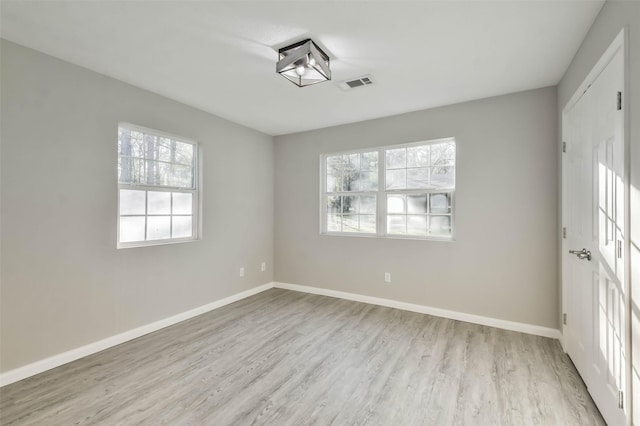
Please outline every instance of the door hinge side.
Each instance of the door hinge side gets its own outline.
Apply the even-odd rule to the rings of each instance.
[[[563,325],[567,325],[567,314],[565,313],[563,313]]]
[[[567,230],[566,227],[563,227],[562,230],[562,238],[565,239],[566,239]]]
[[[618,393],[618,408],[623,409],[624,409],[624,394],[622,390],[619,390]]]
[[[622,110],[622,93],[623,92],[619,91],[617,93],[617,110]]]
[[[562,146],[562,152],[565,153],[566,153],[567,145],[567,143],[563,141]]]

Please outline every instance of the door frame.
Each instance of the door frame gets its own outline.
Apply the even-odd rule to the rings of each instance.
[[[559,236],[561,280],[562,309],[560,325],[561,336],[560,340],[563,350],[567,352],[565,333],[564,315],[568,312],[567,286],[568,274],[569,248],[563,234],[567,222],[566,211],[567,195],[565,174],[566,170],[565,157],[563,147],[567,132],[567,114],[589,88],[613,58],[619,50],[623,55],[623,93],[622,98],[623,120],[624,170],[623,174],[624,182],[624,201],[625,205],[624,220],[624,248],[623,252],[625,304],[625,352],[626,356],[625,375],[624,406],[627,412],[627,425],[631,426],[633,416],[631,394],[631,368],[632,364],[631,343],[631,304],[630,231],[630,161],[629,78],[628,26],[625,26],[616,36],[562,110],[561,137],[559,144],[559,149],[561,158],[560,165],[561,219]]]

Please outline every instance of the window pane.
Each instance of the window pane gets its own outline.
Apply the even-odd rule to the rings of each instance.
[[[170,183],[168,185],[181,188],[193,188],[193,171],[192,167],[188,166],[173,164],[171,167]]]
[[[327,177],[327,192],[338,192],[342,191],[342,179],[341,175],[336,175],[328,174]]]
[[[186,165],[193,166],[194,150],[194,145],[192,144],[175,141],[175,162],[181,163]]]
[[[119,183],[145,183],[145,175],[144,160],[128,157],[119,157],[118,170],[119,168]]]
[[[192,216],[173,216],[172,219],[172,238],[184,238],[192,236]]]
[[[406,169],[400,169],[398,170],[390,170],[386,171],[386,189],[406,189]]]
[[[145,191],[120,189],[120,194],[119,207],[121,215],[145,215]]]
[[[327,213],[329,214],[340,215],[342,211],[342,206],[341,202],[342,198],[339,196],[331,196],[327,197]]]
[[[374,215],[360,215],[360,229],[359,229],[361,233],[376,233],[376,216]]]
[[[359,216],[355,214],[345,214],[342,218],[342,232],[359,232]]]
[[[345,155],[343,159],[343,191],[360,191],[359,177],[360,171],[359,173],[360,158],[360,154],[352,154],[350,155]]]
[[[450,194],[430,194],[430,213],[450,213]]]
[[[360,196],[360,203],[359,212],[362,214],[376,214],[376,196],[370,195],[372,196]]]
[[[387,218],[387,232],[390,234],[406,234],[406,216],[402,215],[388,215]]]
[[[145,217],[136,216],[134,217],[119,217],[120,224],[119,234],[120,242],[125,242],[144,241],[145,235]]]
[[[147,214],[171,214],[171,194],[167,192],[163,192],[149,191],[147,194]]]
[[[420,146],[407,148],[407,167],[424,167],[430,165],[430,149],[429,145]]]
[[[406,214],[405,201],[405,195],[387,195],[387,213],[394,214]]]
[[[340,232],[341,230],[341,216],[339,215],[333,214],[331,213],[327,215],[327,231],[330,232]]]
[[[360,164],[361,170],[365,170],[376,171],[378,170],[378,152],[369,152],[367,153],[362,153],[361,155]]]
[[[360,190],[365,191],[376,191],[378,188],[378,171],[372,172],[364,171],[360,173]]]
[[[454,188],[454,168],[450,166],[445,166],[443,167],[433,167],[431,171],[431,187],[438,188]]]
[[[407,188],[425,188],[429,187],[429,168],[415,168],[411,169],[407,169]]]
[[[406,168],[406,148],[396,149],[386,150],[386,169]]]
[[[145,146],[143,140],[143,134],[139,132],[135,131],[130,132],[131,137],[130,141],[131,151],[131,156],[134,157],[144,158],[145,154]]]
[[[455,144],[452,142],[446,142],[448,143],[434,144],[431,145],[431,165],[435,166],[448,165],[455,165]]]
[[[147,240],[170,239],[170,216],[147,216]]]
[[[427,194],[423,195],[407,195],[407,212],[411,214],[427,214]]]
[[[193,204],[193,198],[191,193],[181,193],[175,192],[172,193],[173,199],[173,214],[185,214],[189,215],[193,214],[192,210]]]
[[[427,235],[427,215],[407,215],[407,235],[414,235],[423,236]]]
[[[359,211],[359,197],[357,196],[344,196],[342,197],[343,207],[343,213],[347,214],[348,213],[358,213]]]
[[[429,222],[429,234],[436,236],[451,236],[451,220],[450,216],[431,216]]]
[[[169,162],[172,161],[172,144],[170,139],[166,138],[159,137],[157,141],[158,155],[157,159],[163,161]]]
[[[326,160],[327,174],[337,177],[342,177],[342,156],[338,155],[339,156],[329,156]]]

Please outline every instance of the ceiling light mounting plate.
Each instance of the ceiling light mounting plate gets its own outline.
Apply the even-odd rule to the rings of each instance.
[[[301,41],[279,49],[278,54],[279,58],[276,67],[276,71],[284,77],[298,86],[302,87],[311,85],[325,81],[331,80],[330,61],[329,56],[316,44],[310,39],[306,39]]]

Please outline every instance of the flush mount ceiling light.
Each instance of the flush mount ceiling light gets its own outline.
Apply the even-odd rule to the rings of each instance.
[[[279,58],[276,69],[277,72],[295,84],[300,87],[306,86],[326,81],[331,79],[330,60],[327,54],[323,51],[310,39],[307,39],[278,50]]]

